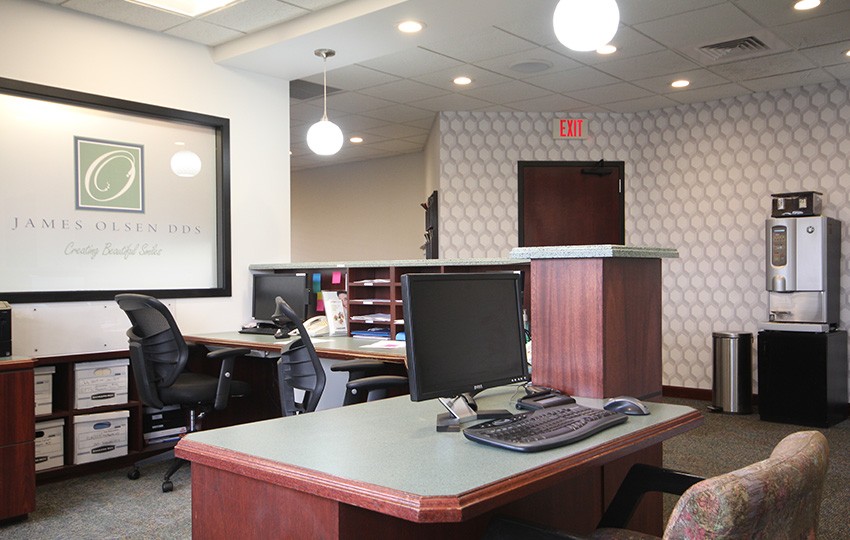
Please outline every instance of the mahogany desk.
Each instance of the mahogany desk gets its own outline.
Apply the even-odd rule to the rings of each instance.
[[[493,513],[505,513],[557,526],[568,526],[590,510],[583,505],[570,508],[559,497],[559,488],[577,489],[572,481],[583,473],[643,449],[700,425],[703,416],[691,408],[675,405],[650,403],[651,416],[638,417],[573,445],[532,454],[507,451],[470,442],[460,433],[436,433],[435,420],[442,407],[436,400],[416,403],[405,396],[307,414],[189,434],[178,443],[175,454],[192,462],[192,525],[195,538],[337,538],[470,539],[480,537]],[[477,401],[485,408],[511,408],[515,387],[504,387],[483,392]],[[589,508],[601,502],[602,492],[597,487],[583,494]],[[580,403],[599,407],[603,400],[579,398]]]

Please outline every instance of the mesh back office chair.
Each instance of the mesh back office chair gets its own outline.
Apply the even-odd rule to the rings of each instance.
[[[734,471],[707,479],[646,465],[633,466],[602,518],[598,529],[589,537],[594,540],[648,540],[656,537],[624,529],[642,495],[647,492],[663,492],[681,495],[667,523],[663,538],[667,540],[690,538],[735,539],[812,539],[816,537],[819,512],[828,464],[828,444],[824,435],[816,431],[801,431],[787,436],[776,445],[769,458]],[[543,540],[572,539],[576,537],[503,518],[496,518],[485,538],[489,540],[503,540],[521,538]]]
[[[326,376],[311,339],[301,320],[281,297],[276,297],[276,309],[271,319],[278,327],[283,328],[288,320],[296,326],[300,336],[288,349],[282,352],[278,364],[278,379],[282,412],[283,416],[288,416],[315,411],[326,384]],[[404,366],[395,365],[377,360],[363,360],[365,361],[344,362],[330,367],[334,371],[347,371],[350,376],[343,405],[365,402],[371,392],[375,392],[375,398],[385,397],[391,389],[407,389],[407,377],[397,374],[404,373]],[[295,389],[303,391],[303,397],[297,401],[295,394]]]
[[[226,408],[229,397],[247,395],[251,389],[247,383],[231,380],[234,358],[250,353],[249,349],[222,349],[206,354],[209,361],[222,361],[219,377],[186,371],[189,350],[168,308],[155,298],[145,295],[128,293],[116,295],[115,300],[128,317],[132,325],[127,334],[129,340],[130,360],[140,399],[146,406],[160,409],[168,405],[178,405],[189,411],[189,432],[200,429],[200,421],[210,409],[220,410]],[[168,452],[137,462],[128,474],[129,479],[136,479],[140,476],[139,465],[173,458],[174,462],[165,475],[162,486],[163,493],[174,489],[170,478],[186,461],[175,458],[173,449]]]

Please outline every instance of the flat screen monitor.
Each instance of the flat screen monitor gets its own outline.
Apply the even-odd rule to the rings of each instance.
[[[311,297],[307,273],[283,274],[276,273],[272,274],[253,274],[253,290],[252,317],[259,322],[271,323],[276,308],[275,299],[278,295],[288,303],[302,321],[306,319],[310,313]]]
[[[484,389],[529,380],[522,315],[521,273],[517,272],[488,272],[481,273],[408,274],[401,277],[405,326],[407,362],[411,399],[415,402],[439,397],[454,418],[444,417],[451,425],[477,418],[491,418],[482,411],[475,413],[471,396]],[[447,428],[438,419],[438,429]]]

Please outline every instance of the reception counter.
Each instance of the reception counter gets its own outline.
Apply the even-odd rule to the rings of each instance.
[[[589,246],[555,246],[514,248],[510,257],[530,261],[532,341],[532,377],[535,383],[557,388],[572,394],[600,398],[626,394],[645,399],[660,396],[662,383],[661,342],[661,259],[678,257],[676,249],[606,245]]]

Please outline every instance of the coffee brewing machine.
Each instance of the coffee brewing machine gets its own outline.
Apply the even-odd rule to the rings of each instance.
[[[758,376],[759,412],[763,420],[827,427],[847,417],[847,333],[839,329],[840,303],[841,221],[822,215],[822,193],[811,191],[772,195],[772,216],[766,220],[766,287],[768,294],[768,320],[759,324],[758,345]]]

